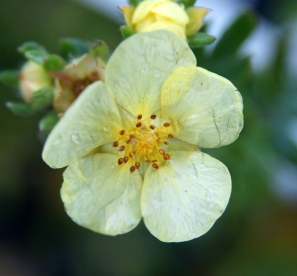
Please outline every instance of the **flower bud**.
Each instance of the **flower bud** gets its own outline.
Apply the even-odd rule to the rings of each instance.
[[[21,94],[25,102],[30,103],[32,102],[32,95],[34,92],[39,90],[44,87],[51,86],[52,82],[52,80],[49,74],[44,70],[43,66],[36,63],[32,61],[27,61],[21,70],[20,75],[19,73],[20,87]]]
[[[185,6],[177,3],[172,0],[146,0],[139,3],[137,7],[129,6],[120,7],[122,11],[127,24],[133,32],[142,32],[151,31],[159,29],[164,29],[173,32],[185,40],[186,40],[187,36],[191,36],[201,28],[203,19],[209,10],[204,8],[192,7],[185,9]]]

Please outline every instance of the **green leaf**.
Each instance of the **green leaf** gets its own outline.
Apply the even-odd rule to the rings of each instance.
[[[194,6],[194,5],[196,1],[197,0],[179,0],[178,3],[184,5],[185,8],[191,7]]]
[[[7,85],[12,85],[10,86],[18,87],[19,83],[19,74],[20,74],[19,70],[5,70],[0,72],[0,81]]]
[[[134,33],[128,25],[122,25],[120,28],[120,30],[122,34],[123,37],[126,38],[127,38],[134,34]]]
[[[39,130],[44,133],[50,133],[50,132],[59,120],[59,115],[58,117],[59,112],[55,110],[54,110],[50,112],[47,115],[41,119],[39,123]]]
[[[22,44],[22,45],[17,48],[18,52],[22,53],[23,54],[24,54],[29,51],[36,50],[34,51],[39,51],[45,53],[47,53],[46,49],[41,45],[35,42],[31,41],[27,42],[26,42]]]
[[[222,37],[218,42],[213,52],[213,58],[218,58],[230,55],[236,53],[239,49],[242,44],[250,35],[257,25],[258,20],[256,15],[251,11],[247,11],[242,13],[225,32]]]
[[[57,55],[51,54],[52,55],[48,55],[44,61],[43,66],[46,71],[60,71],[64,68],[65,64],[65,62],[61,57]]]
[[[38,50],[30,50],[25,52],[25,56],[27,59],[37,63],[41,65],[43,65],[48,55],[48,54],[42,51]]]
[[[194,49],[194,48],[203,47],[212,43],[216,40],[216,37],[213,36],[205,33],[199,32],[188,38],[188,43],[190,47]]]
[[[91,54],[96,57],[100,57],[102,60],[106,62],[108,60],[109,54],[109,50],[108,46],[105,42],[101,40],[98,40],[94,42],[89,46]]]
[[[62,38],[60,42],[60,52],[63,58],[68,59],[68,58],[79,57],[83,55],[84,54],[89,52],[89,49],[87,43],[83,40],[75,38]]]
[[[32,115],[36,112],[31,106],[31,105],[25,103],[19,102],[6,102],[6,107],[14,114],[20,116],[28,116]]]
[[[48,106],[52,103],[53,99],[53,88],[51,87],[45,87],[37,91],[32,94],[32,108],[36,110],[44,108]]]
[[[141,1],[142,3],[142,0],[128,0],[129,5],[136,7]]]

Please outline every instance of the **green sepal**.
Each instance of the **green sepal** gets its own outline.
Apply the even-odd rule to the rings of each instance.
[[[258,20],[257,17],[253,12],[249,10],[242,13],[225,32],[222,37],[218,42],[213,52],[213,58],[218,58],[236,53],[239,49],[242,44],[250,35],[257,25]]]
[[[50,133],[50,132],[59,120],[59,112],[55,110],[53,110],[50,112],[39,121],[39,130],[42,132],[47,134]]]
[[[107,62],[109,55],[109,48],[107,44],[103,41],[102,40],[98,40],[94,42],[89,46],[90,50],[90,53],[95,57],[100,57],[103,61]]]
[[[61,71],[65,66],[65,62],[61,57],[57,55],[51,54],[52,55],[48,55],[44,61],[43,66],[46,71]]]
[[[33,109],[31,105],[21,102],[6,102],[6,107],[14,114],[20,116],[29,116],[33,115],[36,111],[37,110]]]
[[[32,105],[31,103],[32,108],[36,110],[44,108],[51,104],[53,100],[53,88],[51,87],[43,87],[43,88],[37,91],[32,94]]]
[[[28,50],[30,51],[26,51],[25,54],[24,54],[27,59],[37,63],[41,65],[43,65],[45,61],[48,56],[48,54],[42,51],[38,50]]]
[[[120,31],[121,31],[123,37],[126,38],[127,38],[134,34],[134,33],[131,28],[127,25],[123,25],[120,27]]]
[[[188,37],[188,43],[190,47],[194,49],[194,48],[203,47],[212,43],[216,40],[216,37],[213,36],[205,33],[199,32],[190,37]]]
[[[29,41],[22,44],[22,45],[17,48],[18,52],[23,53],[21,54],[25,54],[26,52],[34,50],[35,51],[39,51],[45,53],[47,53],[46,49],[41,45],[37,43],[32,41]]]
[[[142,0],[128,0],[129,5],[136,7],[141,1],[142,3]]]
[[[16,87],[20,86],[19,85],[19,74],[20,74],[19,70],[5,70],[0,72],[0,81],[5,84],[8,85]]]
[[[75,38],[64,38],[60,40],[60,52],[62,57],[66,59],[75,57],[79,57],[83,55],[84,54],[89,52],[89,49],[87,43],[83,40]]]
[[[178,3],[184,5],[185,8],[191,7],[194,6],[194,5],[196,1],[197,0],[179,0]]]

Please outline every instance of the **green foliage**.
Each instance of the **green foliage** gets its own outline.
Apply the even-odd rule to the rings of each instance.
[[[55,125],[59,120],[59,115],[58,117],[59,112],[55,110],[53,110],[50,112],[40,120],[39,125],[39,130],[44,133],[48,134],[52,130]]]
[[[36,112],[34,108],[32,108],[32,106],[28,104],[20,102],[6,102],[6,107],[14,114],[20,116],[30,116],[34,114]]]
[[[128,0],[129,5],[136,7],[139,3],[143,1],[144,0]]]
[[[32,108],[38,110],[36,109],[41,109],[46,107],[50,105],[52,103],[53,97],[53,88],[51,87],[45,87],[37,91],[32,94]]]
[[[134,34],[134,33],[131,28],[127,25],[122,25],[120,28],[121,33],[124,38],[127,38]]]
[[[84,54],[89,52],[89,49],[87,44],[84,40],[76,38],[62,38],[60,42],[60,52],[63,58],[67,59],[72,58],[79,57],[83,55]]]
[[[26,52],[31,51],[36,51],[43,52],[45,54],[47,53],[46,49],[41,45],[35,42],[31,41],[23,43],[21,46],[19,46],[17,50],[21,53],[25,55]]]
[[[16,87],[18,87],[19,83],[19,70],[5,70],[0,72],[0,81],[5,84],[8,85]]]
[[[107,61],[109,57],[109,50],[108,46],[105,42],[101,40],[98,40],[94,42],[89,46],[91,54],[95,57],[100,57],[103,61],[107,62]]]
[[[236,53],[242,44],[249,36],[253,31],[257,25],[258,20],[255,14],[251,11],[246,11],[241,14],[226,31],[218,42],[214,50],[212,57],[216,59],[223,56],[231,55]]]
[[[41,65],[43,65],[48,55],[48,54],[42,51],[38,50],[29,50],[24,53],[26,59],[30,60],[37,63]]]
[[[188,42],[189,46],[193,49],[200,47],[204,47],[205,46],[213,43],[216,39],[217,38],[213,36],[206,33],[199,32],[190,37],[188,37]]]
[[[185,7],[186,8],[191,7],[195,5],[196,0],[179,0],[178,3],[184,5]]]
[[[44,61],[43,66],[46,71],[59,71],[63,69],[65,65],[65,61],[59,56],[54,54],[51,54],[47,56]]]

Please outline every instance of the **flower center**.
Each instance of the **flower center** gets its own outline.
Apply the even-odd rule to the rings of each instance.
[[[165,147],[170,143],[166,140],[169,138],[173,138],[173,134],[169,133],[170,127],[169,129],[170,123],[166,122],[158,128],[152,123],[156,119],[156,115],[152,114],[148,120],[142,121],[142,116],[141,114],[137,116],[137,118],[134,129],[130,131],[120,130],[119,133],[119,139],[113,143],[113,147],[117,147],[119,152],[123,152],[124,156],[118,159],[118,165],[126,164],[130,164],[130,172],[132,173],[140,167],[140,160],[143,158],[146,163],[151,163],[153,168],[158,169],[160,163],[165,161],[170,160],[170,155],[163,149],[160,147]]]

